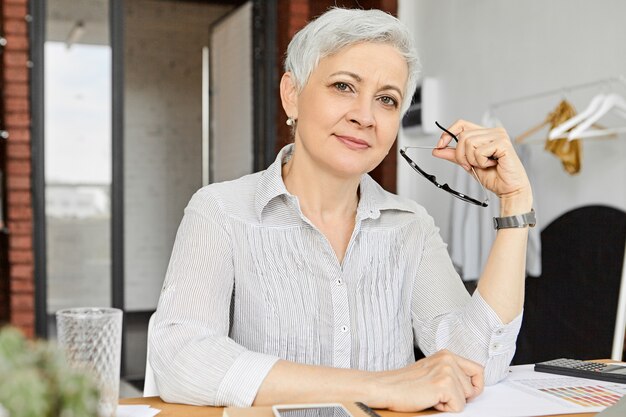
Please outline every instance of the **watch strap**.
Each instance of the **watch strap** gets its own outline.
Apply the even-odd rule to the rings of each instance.
[[[534,227],[536,223],[536,218],[534,209],[531,209],[531,211],[523,214],[503,217],[493,217],[494,227],[496,230],[506,228],[513,228]]]

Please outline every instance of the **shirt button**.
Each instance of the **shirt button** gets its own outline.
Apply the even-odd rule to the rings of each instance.
[[[494,350],[498,350],[500,348],[500,344],[498,343],[493,343],[492,345],[492,349]]]
[[[341,286],[343,282],[342,279],[338,279],[337,278],[336,283],[337,286]]]
[[[344,325],[344,326],[341,327],[341,331],[345,333],[346,332],[348,331],[348,327]]]
[[[495,331],[496,335],[502,335],[503,333],[503,329],[500,328]]]

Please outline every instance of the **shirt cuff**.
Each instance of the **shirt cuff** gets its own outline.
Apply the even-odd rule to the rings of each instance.
[[[251,406],[262,383],[273,366],[279,359],[278,357],[250,351],[244,351],[234,362],[227,372],[219,386],[216,396],[216,404],[228,406],[247,407]]]
[[[500,318],[490,305],[483,299],[477,289],[474,293],[470,302],[466,307],[466,313],[465,317],[467,325],[470,330],[476,337],[483,346],[488,346],[488,356],[491,357],[510,352],[515,349],[516,340],[522,323],[523,311],[508,324],[503,324]]]

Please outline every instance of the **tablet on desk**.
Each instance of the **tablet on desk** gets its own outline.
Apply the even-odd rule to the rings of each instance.
[[[351,413],[341,404],[335,403],[329,404],[295,404],[277,405],[271,407],[275,417],[353,417]]]

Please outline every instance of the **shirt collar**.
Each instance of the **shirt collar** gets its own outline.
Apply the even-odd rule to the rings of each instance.
[[[360,185],[360,195],[359,204],[357,208],[357,220],[363,220],[368,218],[375,219],[380,217],[381,211],[386,210],[397,210],[415,213],[416,209],[416,204],[409,200],[400,197],[386,191],[375,181],[368,174],[364,174],[361,178]],[[292,156],[294,144],[288,144],[280,150],[274,162],[262,173],[256,188],[255,200],[254,204],[257,217],[261,221],[263,210],[273,199],[282,195],[290,195],[285,186],[282,177],[282,165]]]
[[[261,220],[263,210],[271,200],[284,194],[289,194],[284,184],[282,177],[282,164],[290,158],[293,151],[293,144],[288,144],[281,149],[273,163],[262,173],[256,188],[254,207],[258,219]]]
[[[380,218],[381,211],[390,210],[404,211],[416,213],[416,204],[410,200],[400,197],[383,189],[370,175],[365,174],[361,177],[360,186],[360,198],[357,210],[357,220],[363,220],[368,218],[375,219]]]

